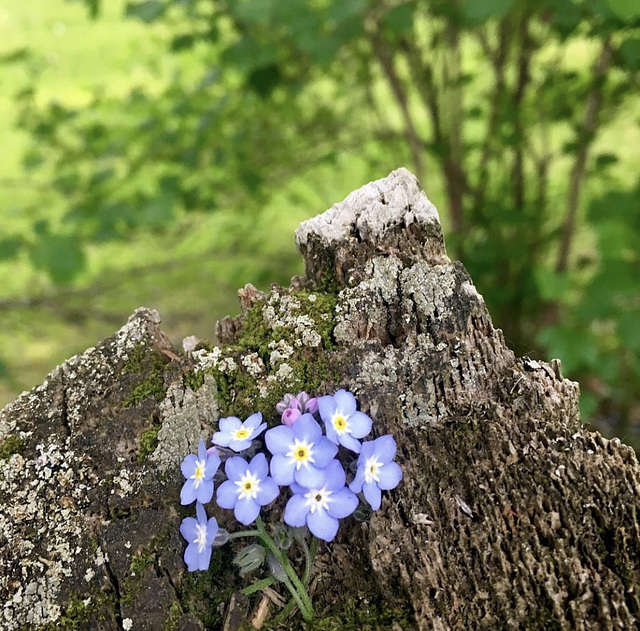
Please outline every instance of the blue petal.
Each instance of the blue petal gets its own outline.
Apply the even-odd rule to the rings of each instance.
[[[203,439],[200,439],[198,447],[198,459],[201,460],[206,460],[207,456],[207,451]]]
[[[248,525],[256,519],[260,511],[260,505],[251,498],[245,498],[236,502],[234,510],[234,514],[237,520],[244,525]]]
[[[356,400],[353,394],[345,390],[341,389],[336,392],[333,397],[336,404],[336,409],[346,416],[350,416],[356,412],[357,406]]]
[[[340,441],[340,437],[332,424],[328,418],[325,422],[325,427],[326,435],[327,439],[337,445]]]
[[[186,541],[190,543],[194,541],[197,537],[197,525],[198,523],[196,519],[192,517],[185,517],[180,526],[180,532]]]
[[[203,505],[199,502],[196,505],[196,511],[197,519],[200,524],[203,524],[207,523],[207,519],[206,512]]]
[[[243,458],[235,456],[228,459],[225,464],[225,472],[229,480],[238,481],[244,476],[247,470],[248,466],[247,462]]]
[[[237,453],[243,451],[247,449],[251,446],[251,439],[244,439],[242,440],[230,440],[228,447]]]
[[[362,412],[356,411],[349,417],[348,421],[352,436],[356,438],[362,438],[366,436],[370,433],[372,425],[372,419]]]
[[[370,505],[373,510],[379,510],[381,503],[381,491],[375,482],[366,482],[363,486],[363,493],[365,498]]]
[[[270,465],[271,469],[271,474],[276,483],[281,486],[289,486],[294,480],[295,462],[279,452],[272,457]]]
[[[200,483],[199,487],[195,491],[196,498],[201,504],[205,504],[209,502],[213,497],[214,485],[213,480],[205,480]]]
[[[335,491],[342,489],[345,485],[346,475],[342,464],[337,460],[332,460],[324,470],[326,477],[325,485],[328,490]]]
[[[361,449],[360,454],[358,460],[358,466],[363,466],[370,457],[374,454],[375,450],[375,441],[364,441],[361,445]]]
[[[217,453],[212,453],[207,456],[205,466],[205,478],[212,478],[217,471],[221,463],[221,460]]]
[[[184,555],[184,559],[189,571],[192,572],[199,570],[200,563],[199,559],[198,548],[197,544],[192,543],[187,546]]]
[[[326,541],[332,541],[334,538],[337,532],[339,524],[338,520],[331,517],[323,510],[317,510],[307,516],[307,525],[310,531],[317,537]]]
[[[379,468],[378,475],[379,479],[378,484],[379,488],[383,490],[389,490],[396,487],[402,479],[403,475],[402,471],[399,465],[395,462],[391,462]]]
[[[317,443],[322,438],[322,429],[318,423],[315,420],[311,414],[302,414],[293,426],[293,432],[296,438],[308,441],[309,442]]]
[[[351,491],[345,487],[344,489],[334,494],[329,497],[329,505],[328,512],[331,517],[342,519],[353,513],[358,506],[359,501],[356,495]]]
[[[383,464],[389,463],[394,459],[396,452],[396,442],[391,435],[385,435],[378,438],[374,441],[376,457]]]
[[[237,491],[238,487],[232,480],[227,480],[220,485],[217,490],[216,499],[218,505],[223,508],[230,509],[234,507],[238,499],[238,493]]]
[[[303,466],[294,472],[295,481],[303,487],[311,489],[320,489],[324,486],[326,478],[325,470],[317,468],[309,463],[307,466]]]
[[[196,492],[194,486],[194,480],[188,479],[184,484],[181,490],[180,496],[182,505],[187,505],[192,503],[196,498]]]
[[[294,482],[290,484],[291,491],[295,494],[299,495],[303,495],[309,490],[305,488]]]
[[[197,457],[192,454],[188,454],[184,459],[181,464],[181,470],[185,478],[189,479],[194,473],[196,469],[197,465]]]
[[[209,567],[212,550],[210,546],[205,546],[202,552],[198,556],[199,560],[199,564],[198,569],[202,571],[206,571]]]
[[[217,521],[215,517],[211,517],[207,523],[207,543],[209,546],[212,545],[218,532],[219,528]]]
[[[263,423],[260,425],[252,431],[251,435],[251,439],[253,439],[260,435],[264,430],[267,426],[267,423]]]
[[[284,514],[284,520],[287,525],[294,527],[302,527],[306,525],[307,515],[309,511],[309,507],[303,495],[296,494],[291,497],[287,503]]]
[[[258,427],[262,421],[262,415],[260,411],[251,415],[245,420],[244,425],[247,428],[254,428],[254,429]]]
[[[267,476],[269,471],[269,467],[264,453],[260,452],[254,456],[249,465],[249,469],[258,479],[262,480]]]
[[[323,396],[318,398],[318,405],[319,413],[322,419],[326,423],[328,423],[333,415],[336,409],[336,403],[332,396]]]
[[[361,443],[355,438],[344,432],[338,439],[341,444],[348,449],[356,453],[359,453],[361,449]]]
[[[220,419],[219,424],[219,428],[221,432],[228,433],[232,432],[240,428],[242,424],[239,418],[235,417],[229,417]]]
[[[290,450],[290,445],[294,443],[295,437],[292,429],[283,425],[268,430],[265,435],[266,446],[272,454],[281,453],[286,453]]]
[[[358,493],[362,490],[362,486],[365,481],[365,470],[364,466],[360,466],[357,470],[356,475],[353,480],[350,484],[349,487],[354,493]]]
[[[214,432],[212,439],[212,443],[216,445],[223,446],[228,446],[232,439],[230,433],[226,432]]]
[[[332,442],[325,437],[322,437],[317,444],[314,444],[313,453],[313,457],[315,461],[315,465],[319,468],[323,468],[327,466],[330,461],[334,458],[337,453],[338,449],[337,445]]]
[[[271,478],[268,477],[263,479],[260,485],[260,488],[257,494],[257,501],[262,506],[269,504],[276,499],[279,494],[279,488],[275,481]]]

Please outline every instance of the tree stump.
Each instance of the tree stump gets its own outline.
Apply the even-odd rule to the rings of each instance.
[[[345,520],[335,541],[320,548],[311,592],[319,617],[307,629],[632,629],[640,618],[640,469],[633,449],[580,427],[577,384],[562,378],[559,361],[548,363],[516,358],[492,323],[483,300],[462,265],[448,260],[437,213],[410,172],[400,168],[384,179],[366,185],[323,214],[301,225],[295,237],[306,264],[306,278],[294,278],[289,288],[273,286],[267,294],[248,286],[240,292],[242,313],[217,324],[218,346],[202,343],[185,353],[174,350],[161,331],[157,313],[140,308],[115,335],[53,370],[44,383],[0,411],[0,626],[8,631],[27,629],[247,629],[278,611],[266,594],[239,599],[240,581],[231,565],[232,546],[216,549],[209,573],[186,573],[179,523],[193,508],[179,506],[180,461],[216,429],[219,416],[245,416],[260,409],[270,426],[279,422],[274,406],[285,392],[330,393],[341,387],[351,390],[374,421],[374,433],[394,435],[404,479],[367,523]],[[233,531],[233,521],[219,509],[213,511],[220,523]],[[294,617],[274,628],[303,628]],[[281,507],[278,503],[266,512],[277,520]]]

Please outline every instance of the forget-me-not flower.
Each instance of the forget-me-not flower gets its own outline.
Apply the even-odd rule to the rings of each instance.
[[[204,507],[199,501],[196,505],[196,511],[197,519],[190,517],[185,518],[182,522],[180,527],[180,531],[183,537],[187,540],[188,544],[184,554],[184,559],[190,572],[198,570],[204,571],[208,569],[210,561],[212,546],[219,528],[216,520],[213,516],[208,520]]]
[[[393,461],[396,451],[396,443],[391,435],[385,435],[374,440],[364,442],[358,459],[356,476],[349,486],[351,490],[357,493],[361,491],[373,510],[379,510],[381,503],[381,491],[395,488],[403,478],[401,467]]]
[[[268,475],[268,464],[264,453],[258,453],[248,464],[242,457],[233,457],[228,459],[225,464],[225,471],[228,479],[219,486],[217,492],[217,502],[220,507],[234,510],[234,515],[239,522],[245,525],[252,523],[258,516],[261,507],[272,502],[279,495],[279,488],[275,481]]]
[[[219,424],[219,431],[214,433],[212,440],[213,443],[220,446],[228,447],[234,451],[239,452],[249,448],[253,439],[254,439],[267,427],[267,423],[261,423],[262,419],[262,414],[258,412],[248,417],[243,423],[238,417],[229,417],[220,419]]]
[[[203,504],[209,502],[213,496],[214,486],[213,477],[220,465],[221,461],[217,453],[208,453],[203,440],[201,438],[198,448],[198,455],[190,454],[186,456],[181,465],[182,472],[186,479],[180,494],[181,504],[186,505],[191,503],[195,500]]]
[[[338,447],[323,435],[321,426],[314,420],[311,414],[303,414],[292,427],[283,425],[269,429],[265,435],[265,441],[268,449],[273,455],[270,466],[271,474],[277,484],[283,486],[291,485],[294,481],[302,486],[310,488],[322,484],[324,477],[323,468],[327,466],[337,453]]]
[[[370,432],[372,424],[371,418],[362,412],[358,411],[356,399],[352,393],[341,389],[332,396],[325,396],[318,398],[318,406],[320,415],[325,424],[327,437],[336,444],[340,444],[354,452],[360,453],[361,445],[358,439],[366,436]]]
[[[338,460],[332,460],[323,471],[324,480],[318,485],[311,488],[305,488],[295,483],[290,486],[294,494],[289,500],[285,509],[284,520],[286,524],[295,527],[307,526],[313,535],[326,541],[332,541],[335,537],[339,524],[339,519],[346,517],[355,511],[359,502],[357,496],[345,486],[346,476],[343,468]]]

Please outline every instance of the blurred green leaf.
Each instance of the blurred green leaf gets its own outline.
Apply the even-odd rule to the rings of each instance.
[[[394,7],[384,14],[382,22],[385,26],[387,31],[395,35],[400,34],[404,34],[412,31],[414,20],[414,14],[416,7],[416,2],[412,2]]]
[[[465,0],[463,6],[463,14],[468,20],[474,23],[480,23],[493,18],[498,19],[502,18],[512,9],[515,4],[515,0]]]
[[[624,62],[625,66],[631,70],[640,70],[640,38],[635,37],[627,40],[622,43],[619,50],[621,57]]]
[[[158,0],[144,0],[144,1],[136,3],[129,2],[126,6],[125,15],[128,17],[132,17],[140,20],[146,23],[150,23],[158,19],[164,14],[168,7],[168,5]]]
[[[77,238],[72,236],[49,234],[44,234],[30,251],[30,258],[35,268],[46,271],[54,282],[60,284],[70,283],[82,270],[85,264],[85,256],[82,248]]]
[[[10,259],[15,257],[18,252],[21,248],[23,243],[22,239],[17,237],[5,237],[0,239],[0,260],[5,260]]]
[[[596,168],[605,168],[613,164],[618,163],[619,159],[617,155],[610,153],[601,153],[596,156],[595,163]]]
[[[281,81],[282,77],[278,64],[269,64],[255,69],[248,75],[248,82],[252,89],[263,98],[268,98]]]
[[[619,18],[626,22],[631,22],[640,16],[640,2],[637,0],[606,0],[606,2],[611,11]]]

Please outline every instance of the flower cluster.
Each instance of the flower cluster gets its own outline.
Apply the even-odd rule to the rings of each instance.
[[[291,527],[306,527],[316,538],[331,542],[336,536],[340,520],[354,513],[360,502],[359,493],[374,511],[381,506],[381,492],[396,487],[402,479],[402,472],[395,460],[396,441],[389,435],[361,442],[371,431],[372,419],[358,409],[354,394],[340,389],[334,395],[311,398],[304,392],[287,396],[275,407],[281,416],[281,425],[268,429],[259,411],[243,421],[235,417],[222,418],[212,440],[213,446],[207,449],[201,439],[197,455],[188,455],[181,465],[186,480],[181,492],[181,503],[185,505],[195,501],[197,519],[188,516],[182,523],[181,532],[188,544],[184,555],[189,571],[208,569],[212,546],[220,533],[215,518],[207,518],[204,506],[214,497],[218,507],[233,510],[237,521],[246,526],[258,520],[262,508],[272,503],[283,489],[288,489],[288,498],[283,516],[284,523]],[[214,489],[214,478],[224,460],[226,479]],[[255,449],[255,443],[263,440],[266,451]],[[238,455],[251,449],[252,458]],[[264,530],[254,531],[263,537]]]

